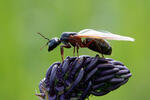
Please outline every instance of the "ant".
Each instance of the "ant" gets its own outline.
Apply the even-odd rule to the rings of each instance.
[[[134,41],[134,39],[130,37],[122,36],[115,34],[113,34],[109,32],[102,32],[90,29],[85,29],[78,32],[63,32],[60,38],[52,38],[51,40],[42,35],[43,34],[37,33],[39,34],[48,41],[46,44],[47,46],[48,44],[48,50],[49,52],[53,50],[55,48],[61,43],[63,43],[64,44],[60,46],[60,48],[62,60],[64,60],[64,49],[62,48],[71,48],[72,46],[74,47],[73,54],[74,56],[75,54],[75,48],[77,51],[77,56],[79,56],[79,48],[89,48],[89,49],[97,52],[102,54],[102,58],[103,57],[104,57],[103,55],[111,55],[112,51],[112,47],[110,45],[107,40],[119,40],[130,41]]]

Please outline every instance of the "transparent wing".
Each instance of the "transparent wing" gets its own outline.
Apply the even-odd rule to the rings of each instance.
[[[111,32],[98,31],[91,29],[83,29],[85,30],[81,30],[81,31],[76,34],[78,35],[74,35],[77,37],[90,38],[102,39],[113,40],[117,40],[130,41],[134,41],[134,39],[130,37],[124,36],[119,35],[110,33]]]

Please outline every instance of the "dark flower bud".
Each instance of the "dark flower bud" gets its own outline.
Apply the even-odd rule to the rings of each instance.
[[[74,98],[78,100],[83,100],[91,95],[100,96],[104,95],[118,88],[127,82],[131,74],[127,67],[122,64],[122,63],[109,58],[101,58],[98,56],[94,57],[86,56],[81,56],[79,57],[71,57],[73,58],[68,57],[61,63],[57,62],[53,64],[49,67],[47,72],[45,78],[41,81],[39,86],[40,92],[40,93],[35,95],[39,96],[42,100],[70,100]]]

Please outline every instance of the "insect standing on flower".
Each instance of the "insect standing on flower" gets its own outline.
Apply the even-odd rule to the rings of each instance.
[[[75,54],[75,48],[77,51],[77,55],[79,56],[78,50],[80,49],[78,48],[89,48],[89,49],[97,52],[102,54],[102,56],[105,55],[111,55],[112,51],[112,48],[106,40],[119,40],[130,41],[134,41],[134,39],[130,37],[122,36],[115,34],[113,34],[109,32],[103,32],[90,29],[85,29],[78,32],[63,32],[59,40],[59,38],[52,38],[51,40],[45,37],[41,34],[39,33],[41,36],[48,40],[49,41],[45,44],[48,45],[48,51],[50,51],[57,47],[60,43],[62,43],[64,44],[60,46],[61,52],[61,56],[63,61],[64,59],[64,52],[63,48],[71,48],[72,45],[74,47],[73,54]]]

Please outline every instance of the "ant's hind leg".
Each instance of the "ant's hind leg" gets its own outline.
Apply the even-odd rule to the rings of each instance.
[[[77,45],[77,55],[79,58],[79,47]]]
[[[77,50],[77,57],[79,57],[79,46],[80,45],[76,44]]]
[[[64,46],[66,48],[71,48],[71,46],[69,45],[61,45],[60,47],[61,53],[62,61],[64,61],[64,48],[63,50]]]

